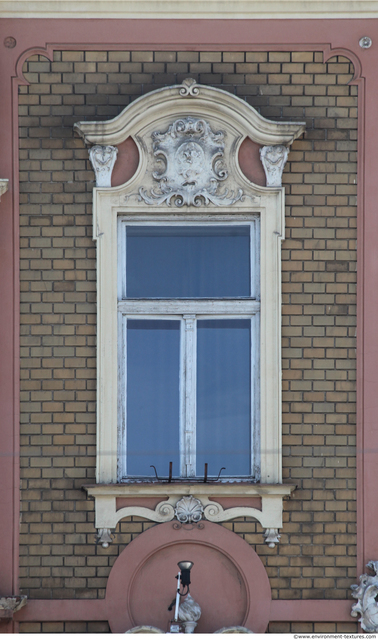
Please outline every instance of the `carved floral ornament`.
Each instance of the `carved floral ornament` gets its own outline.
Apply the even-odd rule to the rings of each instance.
[[[378,633],[378,561],[371,561],[367,563],[366,567],[372,571],[374,575],[364,574],[360,576],[360,584],[352,585],[352,597],[359,601],[352,606],[351,616],[355,617],[360,616],[359,621],[363,630],[370,633]]]
[[[225,141],[226,131],[213,132],[207,120],[190,117],[175,120],[169,127],[167,131],[163,132],[155,131],[152,135],[154,156],[159,167],[163,165],[162,172],[155,171],[151,174],[159,186],[151,189],[150,196],[141,186],[139,190],[140,198],[148,204],[160,205],[164,203],[170,205],[173,201],[176,206],[181,207],[185,205],[198,207],[211,203],[217,206],[232,205],[243,197],[243,191],[239,188],[237,193],[231,192],[226,188],[222,191],[219,187],[221,183],[229,177],[224,158]]]

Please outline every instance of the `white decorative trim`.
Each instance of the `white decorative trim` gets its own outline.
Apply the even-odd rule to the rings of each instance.
[[[268,546],[270,548],[274,548],[277,543],[278,545],[281,536],[280,535],[277,528],[268,528],[264,533],[265,542]]]
[[[155,184],[152,135],[154,131],[167,131],[172,123],[180,119],[206,120],[212,132],[222,131],[224,147],[222,151],[227,164],[229,189],[236,193],[240,190],[246,195],[227,210],[210,202],[206,207],[185,205],[185,221],[199,222],[206,220],[226,221],[249,219],[257,216],[260,220],[260,280],[261,284],[260,325],[260,392],[255,404],[260,403],[261,482],[269,484],[282,482],[281,440],[281,242],[284,237],[284,193],[282,187],[262,187],[251,183],[243,174],[238,163],[238,149],[247,136],[259,144],[268,145],[288,145],[304,131],[304,123],[279,123],[266,120],[244,101],[222,90],[188,82],[152,92],[131,103],[118,117],[106,122],[83,122],[75,125],[75,129],[91,144],[118,144],[131,135],[138,146],[140,158],[136,173],[127,183],[118,187],[94,188],[93,217],[94,238],[97,242],[98,341],[97,356],[97,483],[117,483],[118,416],[117,317],[117,220],[121,217],[128,220],[149,221],[153,218],[169,222],[172,218],[173,209],[164,205],[150,205],[140,200],[139,191],[141,187],[150,193]],[[174,210],[174,215],[182,215],[183,208]],[[191,470],[190,459],[186,463]],[[274,523],[266,527],[278,527]]]
[[[96,187],[111,187],[111,177],[115,162],[117,157],[118,151],[116,147],[109,145],[104,146],[100,145],[94,145],[89,151],[89,155],[96,177]]]
[[[0,13],[3,18],[53,18],[58,19],[75,17],[75,19],[151,19],[155,20],[177,18],[193,20],[194,15],[197,19],[229,20],[266,19],[295,19],[378,18],[378,0],[339,0],[330,4],[327,0],[314,0],[310,2],[303,0],[288,0],[284,2],[276,0],[266,0],[262,3],[258,0],[235,0],[231,3],[227,0],[165,0],[159,3],[154,0],[129,0],[121,2],[117,0],[67,0],[63,3],[56,0],[0,0]]]
[[[351,585],[352,593],[352,597],[359,601],[352,606],[351,615],[353,617],[360,615],[359,621],[363,630],[369,633],[378,633],[378,627],[378,561],[371,561],[365,566],[373,571],[374,575],[364,574],[360,576],[360,585]]]
[[[180,523],[197,523],[202,519],[204,510],[202,504],[200,500],[190,495],[189,497],[185,496],[180,499],[176,504],[174,512],[175,516]]]
[[[103,548],[107,548],[111,542],[112,542],[114,537],[111,532],[109,528],[102,528],[98,530],[97,539],[97,543],[102,545]]]
[[[278,187],[282,186],[282,173],[288,157],[289,149],[283,145],[272,145],[270,146],[265,146],[260,149],[260,156],[266,176],[266,187]]]
[[[0,198],[1,200],[1,196],[8,190],[9,184],[9,180],[7,179],[0,179]]]
[[[101,121],[83,121],[75,124],[74,128],[78,134],[84,138],[87,143],[103,145],[118,145],[130,136],[134,136],[146,127],[146,123],[156,123],[162,120],[168,124],[172,117],[186,116],[192,112],[196,117],[216,115],[216,121],[221,122],[225,125],[233,123],[255,142],[262,145],[290,145],[297,138],[302,135],[305,129],[305,123],[279,122],[272,121],[265,118],[243,100],[225,91],[204,85],[190,85],[190,91],[187,86],[192,79],[187,79],[181,84],[154,91],[135,100],[129,105],[116,117],[105,122]],[[151,130],[150,134],[156,130],[156,124]]]
[[[283,499],[291,494],[295,490],[295,485],[272,485],[197,483],[193,484],[183,483],[134,483],[136,484],[100,485],[83,486],[87,493],[95,498],[95,527],[107,536],[121,519],[132,516],[142,517],[157,523],[170,522],[176,517],[180,523],[197,523],[203,518],[211,522],[218,523],[241,517],[253,517],[266,529],[265,540],[270,547],[279,541],[278,529],[282,528]],[[223,497],[232,496],[237,503],[237,497],[261,497],[261,509],[245,506],[237,506],[225,509],[220,504],[209,497],[214,495]],[[155,509],[134,505],[117,509],[116,502],[118,498],[141,498],[166,495],[168,499],[158,503]],[[108,537],[103,540],[109,542]]]
[[[186,206],[207,206],[211,203],[216,206],[229,206],[242,199],[243,193],[241,189],[235,194],[227,188],[220,191],[220,182],[227,180],[229,174],[224,161],[225,137],[225,131],[213,132],[207,120],[190,117],[185,117],[174,121],[165,132],[157,131],[152,132],[153,153],[157,163],[157,170],[152,172],[152,177],[159,184],[152,188],[149,195],[141,186],[139,190],[140,198],[148,204],[157,206],[164,203],[169,206],[173,204],[178,207]],[[193,84],[190,89],[194,91]],[[179,95],[189,95],[185,93]]]

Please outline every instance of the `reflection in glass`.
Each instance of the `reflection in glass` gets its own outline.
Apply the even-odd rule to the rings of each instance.
[[[173,476],[179,476],[179,369],[180,347],[180,322],[163,320],[127,320],[127,475],[132,476],[154,476],[154,472],[149,465],[155,465],[159,476],[168,476],[169,462],[173,461]]]
[[[162,226],[126,226],[126,298],[191,298],[246,297],[250,296],[250,226],[217,226],[213,225],[193,226]]]
[[[250,355],[251,351],[250,320],[204,320],[197,322],[197,475],[203,475],[204,463],[208,463],[208,472],[210,476],[217,476],[221,467],[226,467],[223,476],[247,476],[251,474],[251,409],[250,400],[251,388]]]

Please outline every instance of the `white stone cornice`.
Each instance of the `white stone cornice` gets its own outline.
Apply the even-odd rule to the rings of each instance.
[[[126,0],[67,0],[63,3],[59,0],[0,0],[0,17],[5,18],[64,18],[159,19],[179,18],[184,19],[232,19],[236,20],[249,19],[290,18],[295,19],[378,18],[378,0],[335,0],[331,3],[327,0],[266,0],[262,3],[258,0],[208,0],[204,2],[200,0]]]
[[[228,122],[258,144],[266,146],[273,145],[289,145],[305,131],[305,122],[277,122],[266,119],[245,101],[223,90],[203,85],[197,84],[192,79],[187,79],[180,85],[175,85],[154,91],[135,100],[129,105],[116,117],[107,121],[83,121],[75,124],[73,129],[88,143],[98,145],[117,145],[123,142],[128,136],[137,136],[151,122],[156,121],[164,115],[165,119],[171,117],[178,118],[191,113],[196,117],[208,116],[211,112],[218,118]]]

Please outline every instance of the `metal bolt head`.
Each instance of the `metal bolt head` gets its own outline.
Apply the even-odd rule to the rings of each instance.
[[[359,43],[360,47],[366,49],[371,47],[372,45],[372,39],[366,35],[359,40]]]

